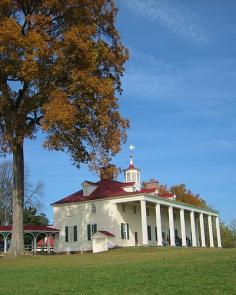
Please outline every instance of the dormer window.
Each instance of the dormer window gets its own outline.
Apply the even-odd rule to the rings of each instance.
[[[85,181],[82,183],[83,191],[83,196],[86,196],[84,197],[91,195],[93,192],[98,186],[95,184],[91,182]]]

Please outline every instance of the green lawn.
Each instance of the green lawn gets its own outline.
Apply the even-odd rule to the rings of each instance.
[[[29,256],[17,258],[5,257],[0,257],[0,294],[8,295],[19,294],[29,294],[34,295],[41,294],[48,295],[53,294],[57,295],[62,294],[134,294],[188,294],[192,295],[217,294],[221,295],[226,294],[236,294],[236,249],[200,249],[162,248],[164,249],[154,248],[131,248],[115,250],[100,254],[85,254],[79,255]]]

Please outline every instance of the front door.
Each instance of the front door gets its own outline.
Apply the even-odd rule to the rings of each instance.
[[[138,244],[138,234],[139,233],[135,232],[135,246],[139,245]]]

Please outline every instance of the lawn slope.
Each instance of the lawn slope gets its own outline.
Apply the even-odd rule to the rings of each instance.
[[[203,295],[216,294],[222,295],[227,294],[233,295],[236,294],[236,249],[192,249],[170,248],[131,248],[115,250],[100,254],[65,255],[45,256],[30,256],[17,258],[5,257],[0,257],[0,294],[9,295],[17,294],[21,295],[26,294],[36,295],[40,294],[55,295],[67,294],[71,295],[76,294],[179,294]]]

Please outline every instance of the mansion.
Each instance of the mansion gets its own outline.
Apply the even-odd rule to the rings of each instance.
[[[212,210],[194,206],[183,203],[177,202],[175,194],[163,194],[158,192],[158,182],[152,181],[146,184],[145,188],[141,188],[140,169],[134,167],[132,156],[130,159],[130,163],[128,168],[124,170],[125,181],[121,182],[104,178],[97,182],[83,181],[81,190],[62,199],[52,204],[54,217],[54,222],[53,227],[59,230],[59,237],[55,242],[55,252],[76,252],[89,251],[98,252],[116,247],[139,246],[161,246],[221,247],[221,239],[219,221],[219,212]]]

